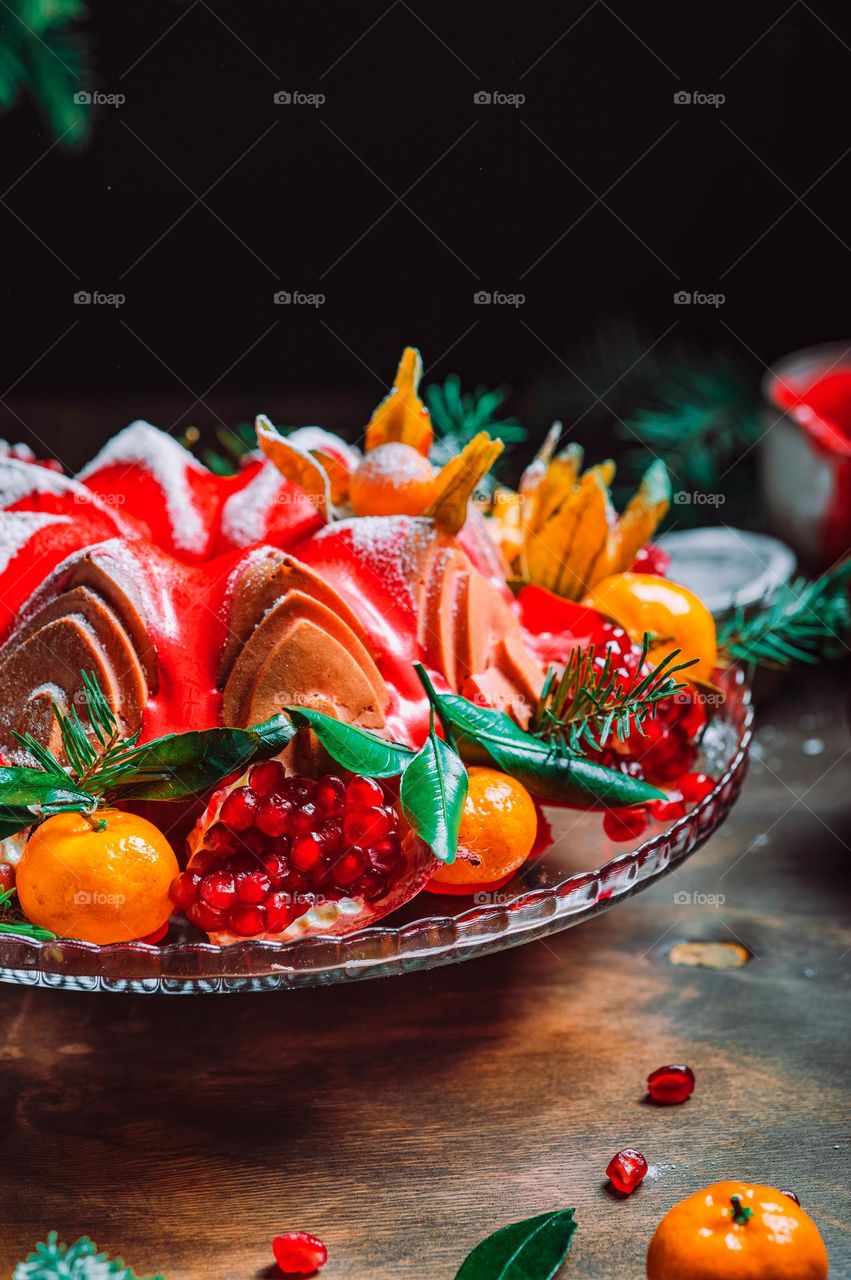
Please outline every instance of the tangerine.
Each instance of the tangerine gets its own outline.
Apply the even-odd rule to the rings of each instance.
[[[459,832],[458,854],[454,863],[442,865],[427,886],[440,893],[443,886],[469,886],[471,892],[482,887],[496,887],[493,882],[505,882],[528,857],[535,843],[538,821],[537,810],[529,793],[521,783],[505,773],[487,767],[472,767],[468,769],[469,785]]]
[[[828,1257],[816,1225],[790,1197],[772,1187],[751,1185],[736,1181],[717,1182],[674,1205],[662,1219],[650,1243],[647,1258],[647,1280],[823,1280],[828,1274]]]
[[[105,823],[98,831],[78,812],[56,814],[38,826],[26,844],[16,871],[17,894],[24,914],[33,923],[60,935],[99,944],[136,940],[158,931],[169,919],[172,909],[168,887],[179,872],[178,860],[164,835],[147,819],[113,809],[99,810],[92,820]]]
[[[357,516],[422,515],[434,501],[436,472],[430,461],[410,445],[400,442],[391,442],[377,446],[367,454],[351,478],[350,499]]]

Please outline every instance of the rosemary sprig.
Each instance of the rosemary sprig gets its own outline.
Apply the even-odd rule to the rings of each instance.
[[[530,728],[532,733],[551,742],[562,750],[580,753],[589,747],[593,750],[602,748],[613,733],[623,741],[634,731],[644,735],[644,721],[655,716],[659,703],[685,689],[686,685],[674,679],[675,674],[693,666],[697,659],[674,663],[681,650],[673,650],[645,675],[641,676],[649,651],[651,637],[645,633],[640,661],[633,678],[624,684],[613,668],[611,652],[598,656],[594,645],[572,651],[560,675],[554,666],[549,669]]]
[[[851,559],[844,561],[810,583],[801,578],[779,588],[766,606],[752,615],[738,609],[720,625],[718,635],[719,661],[729,663],[737,661],[774,668],[784,668],[795,662],[815,664],[823,657],[837,656],[846,649],[851,630]]]

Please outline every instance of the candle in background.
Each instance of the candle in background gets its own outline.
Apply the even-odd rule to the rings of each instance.
[[[814,572],[829,567],[851,549],[851,342],[822,345],[793,354],[776,363],[763,380],[763,390],[767,405],[766,429],[760,445],[760,469],[769,527],[795,550],[805,566]]]

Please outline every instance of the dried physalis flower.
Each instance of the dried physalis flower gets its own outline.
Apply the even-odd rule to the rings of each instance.
[[[324,466],[314,455],[282,436],[265,415],[259,415],[254,422],[259,445],[264,454],[285,477],[299,485],[324,514],[331,515],[331,496],[329,476]]]
[[[375,410],[366,430],[365,448],[367,452],[387,443],[403,443],[411,446],[424,456],[428,456],[434,437],[428,410],[418,394],[418,387],[423,373],[421,355],[415,347],[405,347],[392,389]]]
[[[469,500],[478,485],[503,451],[503,442],[498,439],[491,439],[487,432],[478,433],[464,448],[461,453],[444,465],[434,483],[435,496],[427,514],[433,517],[437,525],[448,533],[457,534],[463,526],[466,519]]]

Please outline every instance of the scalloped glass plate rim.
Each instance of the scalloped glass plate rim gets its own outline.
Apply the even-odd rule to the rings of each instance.
[[[661,877],[697,850],[723,821],[737,797],[745,773],[754,717],[749,689],[740,670],[724,674],[728,697],[724,707],[736,715],[736,745],[713,790],[683,818],[594,870],[577,873],[554,885],[524,891],[507,903],[476,905],[455,915],[428,916],[392,928],[380,923],[347,935],[316,935],[283,943],[250,940],[224,947],[202,942],[179,942],[160,947],[142,943],[122,943],[103,946],[71,939],[36,940],[11,933],[0,935],[0,981],[72,989],[181,994],[268,990],[392,975],[452,963],[519,944],[569,927],[612,907]]]

